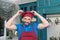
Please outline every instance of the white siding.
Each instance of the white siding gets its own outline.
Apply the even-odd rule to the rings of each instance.
[[[47,40],[49,40],[49,38],[53,36],[58,38],[60,35],[60,23],[56,25],[55,22],[55,21],[58,16],[60,22],[60,14],[57,15],[47,15],[47,19],[48,18],[53,22],[51,22],[49,27],[47,29]]]
[[[37,0],[19,0],[15,2],[18,4],[22,4],[31,2],[35,2]]]
[[[35,2],[37,0],[2,0],[2,1],[14,3],[18,4],[22,4],[31,2]]]

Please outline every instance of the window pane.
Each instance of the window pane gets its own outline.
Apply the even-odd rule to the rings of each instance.
[[[34,10],[33,9],[32,5],[31,7],[30,5],[30,11]]]
[[[0,36],[4,36],[4,21],[0,16]]]
[[[30,11],[35,10],[36,11],[37,6],[32,6],[34,5],[30,6]]]
[[[24,11],[27,11],[27,7],[24,7]]]
[[[20,9],[23,10],[23,8]]]
[[[36,10],[37,6],[34,6],[34,9],[36,12],[37,8]]]

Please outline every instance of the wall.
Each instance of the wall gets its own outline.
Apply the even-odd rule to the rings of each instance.
[[[44,14],[48,15],[46,14],[60,14],[60,0],[37,0],[37,9],[39,13],[43,16]],[[49,31],[45,29],[46,30],[44,30],[40,32],[42,35],[41,36],[41,40],[48,40],[44,38],[47,38],[47,35],[45,34],[49,33]],[[58,31],[56,29],[55,27],[55,31]],[[59,29],[59,26],[58,27]],[[50,29],[51,29],[51,28],[50,27]],[[47,31],[48,31],[48,32],[47,33]],[[52,30],[52,32],[53,32],[53,31]],[[43,33],[41,33],[41,32],[42,32]]]
[[[33,2],[37,1],[35,0],[19,0],[15,2],[18,4],[23,4]]]
[[[47,40],[50,40],[50,37],[56,37],[58,39],[59,36],[60,38],[60,30],[59,32],[60,28],[60,14],[55,14],[53,15],[46,15],[48,16],[45,18],[49,19],[48,18],[52,21],[48,23],[50,23],[50,24],[48,28],[47,29]],[[56,25],[55,21],[57,17],[59,19],[59,23],[57,24]]]

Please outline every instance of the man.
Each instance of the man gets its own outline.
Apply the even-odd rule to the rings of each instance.
[[[49,24],[45,18],[44,18],[39,14],[35,11],[28,11],[24,12],[21,10],[19,10],[13,17],[9,19],[5,25],[6,27],[7,28],[11,30],[17,30],[18,34],[18,40],[38,40],[37,37],[37,32],[38,34],[37,29],[42,29],[48,26]],[[16,24],[13,24],[14,19],[17,17],[20,16],[22,17],[22,20],[23,22],[19,24],[14,25]],[[37,16],[42,22],[43,23],[32,23],[32,20],[33,16]]]

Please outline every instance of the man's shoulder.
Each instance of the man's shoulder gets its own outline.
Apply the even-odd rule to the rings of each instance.
[[[22,23],[18,23],[15,25],[22,25]]]
[[[20,23],[16,24],[17,31],[18,29],[19,31],[22,27],[22,23]]]
[[[32,24],[38,24],[38,22],[32,22]]]
[[[22,23],[16,23],[18,24],[14,24],[17,26],[22,26]]]

